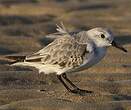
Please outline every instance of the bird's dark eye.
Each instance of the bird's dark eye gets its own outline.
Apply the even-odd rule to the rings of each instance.
[[[101,34],[101,38],[103,38],[104,40],[105,36],[104,34],[103,34]]]

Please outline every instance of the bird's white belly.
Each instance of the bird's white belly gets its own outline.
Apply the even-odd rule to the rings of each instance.
[[[20,62],[12,64],[12,66],[29,66],[34,67],[38,69],[39,73],[49,74],[52,73],[61,74],[65,72],[70,69],[70,67],[66,68],[62,68],[58,65],[45,64],[45,65],[40,63],[28,62]]]

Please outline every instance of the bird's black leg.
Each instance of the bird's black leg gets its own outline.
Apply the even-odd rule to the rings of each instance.
[[[92,91],[84,90],[83,90],[79,88],[68,79],[66,73],[63,73],[62,76],[73,88],[73,90],[71,90],[71,92],[80,94],[81,95],[85,94],[86,93],[92,93]]]
[[[69,88],[67,84],[63,81],[62,76],[63,75],[57,75],[57,77],[64,86],[69,92],[72,92],[72,89]],[[44,90],[39,90],[42,91],[46,91]]]
[[[63,73],[62,76],[74,89],[78,89],[78,87],[74,84],[71,82],[72,81],[68,79],[66,73]]]
[[[69,92],[73,92],[72,91],[63,80],[62,77],[62,75],[57,75],[57,77],[64,86]]]

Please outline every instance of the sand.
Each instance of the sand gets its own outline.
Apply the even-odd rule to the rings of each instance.
[[[0,67],[0,110],[130,110],[131,108],[131,51],[131,22],[131,0],[112,0],[108,1],[102,0],[61,0],[63,1],[57,0],[52,1],[50,0],[41,0],[37,3],[31,3],[31,0],[25,3],[20,2],[4,3],[0,0]],[[85,89],[94,91],[94,93],[81,96],[74,94],[68,92],[58,80],[54,74],[46,75],[42,74],[38,74],[37,70],[33,68],[23,67],[10,67],[7,60],[2,57],[3,55],[12,54],[28,54],[38,50],[42,48],[53,40],[48,38],[45,35],[56,32],[55,28],[55,24],[61,23],[59,21],[63,21],[66,26],[69,30],[86,30],[95,27],[100,26],[110,28],[113,32],[116,40],[126,48],[130,52],[124,53],[114,48],[109,48],[108,52],[106,56],[100,63],[89,69],[84,71],[68,75],[73,82],[80,87]],[[41,89],[45,90],[42,92],[38,91]]]

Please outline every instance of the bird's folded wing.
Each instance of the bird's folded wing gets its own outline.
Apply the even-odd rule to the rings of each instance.
[[[44,48],[30,56],[28,56],[26,57],[26,61],[30,61],[31,62],[36,61],[34,62],[39,61],[44,64],[57,64],[61,66],[62,67],[73,67],[78,66],[83,63],[83,58],[85,54],[86,53],[88,52],[86,46],[88,45],[83,44],[79,44],[79,43],[75,41],[75,39],[69,36],[65,36],[67,37],[62,37],[55,40]]]

